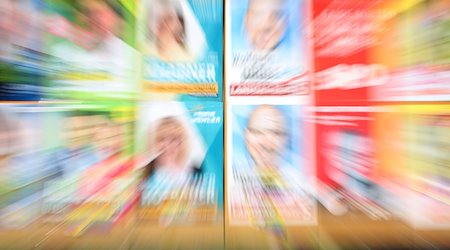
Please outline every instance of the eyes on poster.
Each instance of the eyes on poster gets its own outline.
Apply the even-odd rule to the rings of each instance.
[[[261,104],[257,105],[232,105],[228,111],[230,115],[228,126],[228,157],[227,176],[228,208],[230,225],[250,225],[270,228],[277,225],[313,225],[316,221],[316,207],[314,197],[314,186],[311,181],[313,172],[308,166],[305,144],[303,144],[306,134],[301,131],[305,131],[304,111],[301,105],[278,105]]]
[[[307,0],[230,0],[227,12],[228,27],[227,34],[229,38],[227,74],[229,81],[229,96],[293,96],[304,95],[308,93],[308,63],[306,31],[307,23]]]
[[[167,95],[173,100],[194,100],[199,98],[211,100],[221,100],[222,92],[222,86],[223,36],[223,0],[200,1],[196,0],[143,0],[140,6],[140,11],[138,39],[143,56],[143,87],[147,93]]]

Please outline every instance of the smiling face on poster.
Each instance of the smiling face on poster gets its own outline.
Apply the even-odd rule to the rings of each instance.
[[[142,135],[138,137],[146,140],[138,140],[137,145],[138,155],[142,155],[151,164],[146,167],[146,178],[150,179],[159,173],[165,178],[166,176],[179,177],[187,177],[196,170],[200,170],[201,163],[205,154],[205,147],[199,136],[198,131],[192,125],[189,120],[189,112],[181,103],[171,102],[166,103],[162,102],[148,103],[141,104],[140,113],[140,124],[138,124],[138,132]]]
[[[181,5],[176,1],[153,1],[150,6],[148,16],[145,24],[148,32],[148,38],[149,42],[148,47],[149,52],[164,61],[189,61],[194,59],[193,54],[196,54],[189,47],[186,40],[186,34],[187,30],[185,22],[185,17]],[[204,46],[204,34],[200,33],[197,33],[201,38],[199,43]]]

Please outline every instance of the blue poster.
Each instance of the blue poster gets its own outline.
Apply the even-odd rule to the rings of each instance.
[[[140,43],[143,54],[143,86],[146,92],[172,95],[171,99],[193,100],[200,96],[212,100],[221,100],[222,90],[223,32],[223,0],[200,1],[196,0],[148,0],[142,2],[141,11]]]
[[[216,223],[221,220],[223,201],[223,113],[222,102],[148,102],[139,105],[136,144],[137,169],[142,169],[143,174],[140,216],[141,218],[155,220],[165,226],[180,223]]]

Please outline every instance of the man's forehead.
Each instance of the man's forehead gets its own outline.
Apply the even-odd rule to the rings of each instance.
[[[281,112],[278,110],[274,108],[270,107],[263,107],[254,111],[254,112],[251,116],[249,122],[249,127],[251,128],[260,127],[258,128],[271,127],[284,127],[285,119]]]
[[[283,116],[280,110],[270,105],[263,105],[258,107],[253,111],[251,116],[256,117],[266,117],[279,116]]]

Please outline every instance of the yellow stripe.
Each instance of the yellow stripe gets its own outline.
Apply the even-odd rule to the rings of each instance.
[[[157,83],[148,81],[144,83],[145,91],[158,92],[163,92],[180,93],[184,93],[195,94],[193,93],[218,94],[218,85],[215,83],[194,83],[196,84],[190,83]]]

